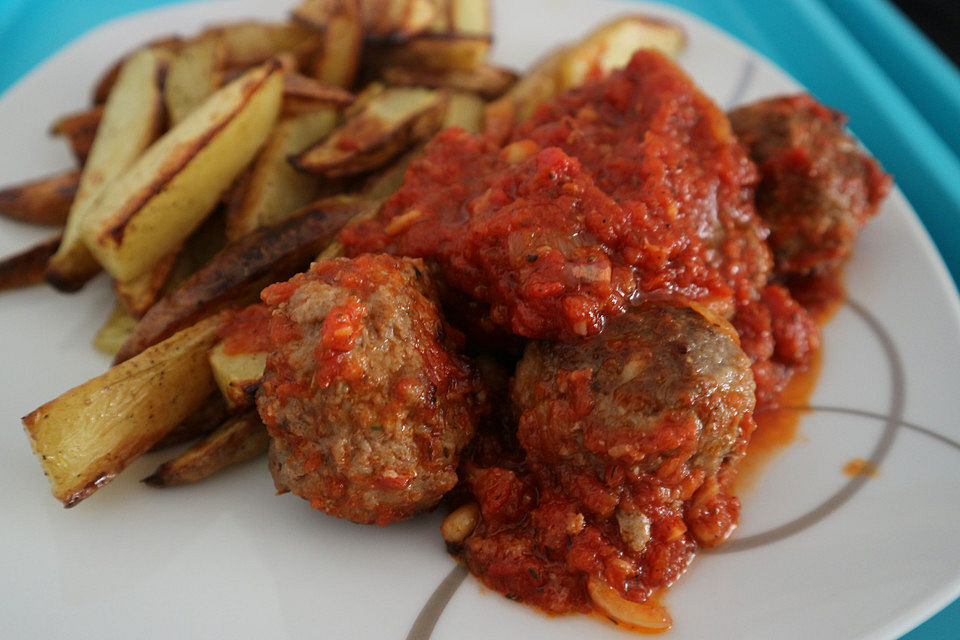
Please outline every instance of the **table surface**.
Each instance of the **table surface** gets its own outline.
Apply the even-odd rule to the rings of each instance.
[[[852,129],[895,177],[937,245],[956,283],[960,280],[960,128],[960,72],[894,5],[878,0],[660,0],[696,14],[731,33],[785,69],[823,101],[849,114]],[[68,42],[104,21],[131,12],[184,0],[0,0],[0,50],[5,58],[0,70],[0,93]],[[955,0],[897,0],[936,37],[946,37],[945,46],[957,56],[956,31],[949,27],[960,23],[960,7]],[[960,599],[907,635],[902,640],[930,640],[957,637],[960,626]]]

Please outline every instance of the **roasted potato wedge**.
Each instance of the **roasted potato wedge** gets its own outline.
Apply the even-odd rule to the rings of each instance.
[[[222,39],[217,36],[200,37],[185,43],[180,50],[171,60],[164,85],[163,93],[170,124],[174,125],[178,123],[216,91],[220,84],[220,79],[225,67],[226,48]]]
[[[514,123],[527,119],[539,105],[566,89],[581,84],[591,78],[599,78],[613,69],[624,66],[638,49],[655,48],[673,57],[681,52],[685,43],[685,34],[680,26],[641,16],[626,16],[609,22],[590,33],[580,42],[549,54],[502,96],[486,108],[485,134],[495,141],[504,141]]]
[[[288,156],[299,153],[330,133],[338,121],[338,112],[332,109],[322,110],[284,119],[277,125],[246,180],[246,186],[228,211],[227,222],[227,238],[236,239],[247,234],[260,227],[272,225],[281,222],[294,212],[317,198],[321,186],[317,178],[297,171],[287,161]]]
[[[150,476],[142,480],[145,484],[155,487],[165,487],[183,485],[199,481],[230,465],[248,460],[263,454],[268,450],[269,438],[266,429],[255,410],[230,419],[205,438],[180,455],[164,463]]]
[[[104,105],[100,104],[87,110],[68,114],[61,117],[52,124],[50,131],[51,135],[65,137],[79,166],[83,167],[88,156],[103,114]]]
[[[447,70],[473,70],[483,65],[487,58],[492,40],[489,3],[485,0],[444,0],[427,29],[420,34],[397,43],[371,43],[364,57],[364,64],[375,70],[390,66],[401,66]]]
[[[105,187],[127,169],[159,135],[164,123],[164,112],[161,93],[163,77],[169,55],[164,50],[147,48],[133,55],[125,62],[104,108],[103,116],[87,161],[82,170],[76,195],[72,204],[60,246],[49,262],[45,279],[57,288],[66,291],[75,291],[100,271],[100,267],[82,240],[81,230],[97,199]]]
[[[131,56],[145,49],[151,48],[161,50],[171,54],[176,53],[182,44],[182,40],[179,36],[171,35],[158,38],[148,42],[140,47],[119,57],[103,72],[94,85],[92,93],[92,100],[94,105],[101,105],[105,103],[119,75],[120,70]]]
[[[210,433],[223,424],[231,416],[219,390],[215,390],[201,404],[197,409],[185,418],[150,449],[151,452],[193,441]]]
[[[441,18],[440,13],[446,9],[445,3],[432,0],[360,0],[361,13],[365,37],[372,40],[380,40],[401,41],[425,31]]]
[[[224,343],[218,343],[209,351],[209,361],[216,382],[229,410],[235,412],[251,407],[254,403],[254,395],[263,375],[269,353],[264,352],[242,353],[229,353],[225,348]]]
[[[511,71],[490,65],[484,65],[475,69],[467,70],[454,69],[450,70],[443,70],[394,66],[383,69],[381,73],[383,80],[389,84],[403,86],[420,86],[440,89],[445,88],[458,91],[476,93],[486,99],[494,99],[503,94],[517,79],[517,75]]]
[[[141,318],[157,300],[161,295],[165,286],[169,279],[180,252],[178,249],[166,255],[155,265],[151,269],[132,280],[126,282],[114,281],[113,285],[114,293],[117,299],[134,318]]]
[[[298,53],[314,45],[316,34],[298,24],[286,23],[274,23],[250,21],[217,26],[205,31],[200,37],[213,36],[221,40],[225,48],[225,62],[228,67],[238,67],[242,68],[260,64],[280,54],[287,53]]]
[[[60,243],[62,237],[58,234],[52,238],[44,241],[19,253],[0,259],[0,292],[7,290],[29,286],[42,282],[47,262]]]
[[[41,225],[59,226],[65,223],[79,183],[80,172],[75,170],[49,176],[30,182],[0,190],[0,215],[23,222]]]
[[[685,45],[686,37],[683,29],[675,24],[643,16],[624,16],[600,27],[577,44],[567,50],[559,65],[559,91],[581,84],[592,77],[602,77],[614,69],[623,68],[637,50],[647,48],[657,49],[670,56],[677,56]]]
[[[452,91],[449,96],[445,117],[442,124],[442,128],[451,127],[460,127],[471,133],[479,133],[483,130],[485,102],[475,93],[456,91]]]
[[[110,315],[95,335],[93,341],[94,348],[112,357],[116,355],[119,350],[129,337],[137,325],[137,320],[122,304],[117,303]]]
[[[354,175],[368,171],[384,164],[417,142],[431,136],[441,125],[446,106],[446,94],[429,89],[396,87],[382,91],[351,112],[344,123],[324,140],[291,159],[294,166],[303,171],[331,177]]]
[[[215,386],[206,355],[227,316],[217,315],[187,328],[128,361],[46,403],[23,419],[30,441],[52,486],[54,496],[68,507],[75,505],[108,482],[200,406]]]
[[[211,314],[229,304],[243,304],[256,298],[264,286],[287,278],[307,266],[320,250],[327,245],[346,222],[370,204],[357,197],[341,197],[332,199],[278,225],[260,229],[228,245],[207,264],[175,290],[159,301],[148,311],[117,355],[116,362],[122,362],[203,317]]]
[[[268,61],[217,92],[147,150],[132,167],[108,186],[87,211],[82,222],[82,239],[100,263],[118,280],[130,281],[148,270],[164,256],[182,243],[213,209],[223,192],[250,161],[269,135],[278,115],[282,96],[282,74],[277,63]]]
[[[312,78],[295,73],[286,72],[284,76],[283,101],[281,115],[285,117],[311,113],[321,109],[347,107],[354,102],[355,96],[343,89],[322,83]]]
[[[307,55],[303,66],[308,75],[328,85],[349,88],[353,86],[360,65],[364,34],[358,0],[309,0],[293,10],[292,18],[320,35],[320,41],[314,50]]]

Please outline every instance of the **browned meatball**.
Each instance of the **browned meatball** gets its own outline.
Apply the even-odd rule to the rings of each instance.
[[[354,258],[319,261],[306,273],[266,289],[261,296],[272,309],[270,335],[274,350],[269,358],[256,405],[271,434],[270,467],[278,490],[288,490],[310,501],[312,506],[329,514],[363,523],[385,524],[407,518],[434,505],[456,484],[459,453],[472,436],[479,401],[477,379],[468,364],[456,355],[453,335],[440,316],[429,277],[420,260],[367,255]]]
[[[853,243],[860,229],[875,212],[890,188],[890,179],[874,159],[866,155],[844,128],[845,116],[822,105],[807,94],[773,98],[742,107],[728,114],[735,132],[761,171],[756,197],[758,213],[771,227],[769,242],[774,254],[776,272],[800,274],[828,271],[838,266],[850,255]]]
[[[578,344],[531,342],[518,367],[513,386],[513,399],[520,414],[518,436],[532,465],[561,465],[599,473],[617,464],[631,470],[631,474],[657,471],[666,460],[714,475],[724,460],[742,449],[755,401],[750,359],[740,349],[735,331],[723,320],[707,316],[691,307],[667,303],[648,303],[612,321],[601,335]]]

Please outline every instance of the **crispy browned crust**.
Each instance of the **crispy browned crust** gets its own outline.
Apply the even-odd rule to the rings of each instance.
[[[309,108],[313,110],[323,107],[343,107],[348,106],[354,102],[355,96],[345,89],[325,84],[315,79],[296,73],[286,72],[284,76],[283,97],[283,111],[286,116],[292,113],[301,113]]]
[[[517,79],[517,74],[509,70],[491,65],[485,65],[473,70],[449,70],[402,66],[392,66],[383,69],[381,73],[383,80],[391,85],[410,86],[423,86],[431,88],[445,88],[476,93],[488,100],[495,99],[504,93]]]
[[[31,182],[9,187],[0,191],[0,215],[20,221],[41,225],[59,226],[65,223],[79,183],[79,169],[48,176]]]
[[[118,245],[122,243],[123,237],[131,219],[142,209],[149,200],[164,190],[168,183],[181,172],[186,165],[223,129],[228,126],[243,109],[252,97],[272,76],[272,71],[280,69],[280,61],[270,60],[263,64],[269,67],[258,81],[248,83],[244,88],[243,99],[238,101],[236,108],[217,126],[207,131],[205,135],[192,140],[187,144],[181,145],[177,150],[155,174],[153,181],[143,187],[139,192],[132,195],[127,201],[122,210],[118,211],[114,219],[115,223],[101,232],[100,237]],[[162,98],[159,103],[162,110]]]
[[[95,105],[101,105],[105,103],[119,75],[120,69],[133,52],[128,52],[122,56],[109,66],[98,79],[95,84],[92,91],[92,100]],[[174,51],[179,48],[183,41],[181,37],[173,35],[158,38],[145,44],[139,48],[156,47],[165,47]]]
[[[180,329],[230,304],[241,304],[255,298],[264,286],[286,278],[306,267],[319,251],[330,242],[345,223],[368,205],[360,199],[335,198],[308,209],[280,225],[260,229],[229,244],[205,266],[149,310],[114,360],[119,363],[168,337]]]
[[[21,252],[0,260],[0,292],[7,290],[29,286],[42,282],[46,265],[50,257],[58,248],[61,238],[59,234],[55,236]]]
[[[171,276],[174,267],[178,259],[181,248],[166,255],[152,268],[131,282],[125,283],[114,281],[113,286],[114,293],[117,299],[134,318],[141,318],[158,299]]]
[[[199,481],[232,464],[248,460],[266,452],[269,444],[267,432],[256,411],[250,411],[229,420],[202,440],[180,455],[160,465],[154,473],[142,481],[152,487],[164,487],[182,485]]]
[[[319,159],[315,150],[321,147],[330,137],[289,158],[290,163],[299,171],[321,175],[330,178],[339,178],[358,175],[382,167],[417,143],[430,137],[441,127],[448,102],[447,96],[441,93],[441,100],[434,105],[411,115],[404,120],[385,124],[372,118],[366,119],[369,125],[357,130],[354,140],[355,149],[332,160]],[[345,130],[351,124],[349,120],[342,126]],[[366,116],[359,114],[358,119]]]
[[[218,389],[212,393],[199,408],[183,420],[179,424],[152,447],[149,451],[155,451],[189,442],[210,433],[231,416],[221,394]]]
[[[98,105],[89,109],[64,115],[52,124],[50,130],[51,135],[65,137],[75,158],[80,166],[84,164],[94,141],[103,113],[104,105]]]

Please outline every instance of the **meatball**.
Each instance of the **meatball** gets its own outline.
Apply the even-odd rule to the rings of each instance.
[[[271,436],[270,467],[277,489],[300,495],[321,511],[360,523],[384,524],[405,519],[436,504],[456,484],[459,453],[471,438],[482,394],[472,368],[455,354],[456,335],[440,317],[431,280],[421,261],[366,254],[353,259],[321,260],[289,281],[268,287],[261,296],[271,309],[270,338],[273,346],[256,404]]]
[[[771,228],[769,242],[775,258],[775,269],[778,273],[801,274],[828,271],[837,267],[849,256],[860,229],[875,212],[890,188],[890,180],[875,160],[864,153],[854,139],[844,129],[845,116],[825,107],[808,95],[776,97],[740,108],[729,114],[735,132],[759,168],[761,177],[757,188],[756,201],[758,212]]]
[[[601,475],[616,464],[631,470],[633,474],[660,472],[667,460],[672,465],[685,464],[708,475],[716,474],[724,460],[740,452],[752,426],[752,413],[755,401],[751,362],[740,348],[735,331],[726,321],[691,307],[668,303],[648,303],[610,322],[603,334],[578,344],[532,342],[517,369],[512,391],[519,417],[518,436],[532,465],[562,465]]]

